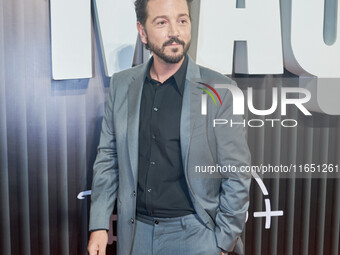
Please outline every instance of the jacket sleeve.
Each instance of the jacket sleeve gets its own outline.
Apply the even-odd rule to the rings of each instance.
[[[245,225],[246,215],[249,204],[249,192],[251,180],[251,173],[240,172],[241,166],[245,166],[250,164],[250,154],[246,139],[245,130],[243,122],[243,117],[239,115],[233,115],[232,106],[233,99],[230,90],[224,93],[223,104],[217,113],[216,118],[221,119],[228,120],[228,125],[217,125],[214,129],[216,139],[217,153],[217,163],[222,166],[234,166],[235,172],[223,173],[220,190],[219,201],[219,209],[216,215],[215,222],[216,226],[215,233],[217,244],[221,249],[228,252],[235,251],[242,255],[243,246],[240,237]],[[233,127],[230,123],[232,119]]]
[[[91,199],[90,217],[89,230],[91,231],[99,229],[105,229],[109,230],[110,222],[110,217],[113,211],[115,199],[116,200],[119,181],[118,177],[118,164],[116,142],[113,113],[114,111],[114,76],[112,76],[110,84],[110,91],[108,101],[105,108],[105,111],[102,123],[102,128],[100,137],[100,141],[97,152],[97,156],[94,164]]]

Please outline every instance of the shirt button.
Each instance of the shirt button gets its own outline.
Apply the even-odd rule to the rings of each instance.
[[[134,224],[134,219],[132,217],[130,220],[131,224]]]
[[[156,138],[156,136],[154,135],[152,135],[152,139],[155,140]]]
[[[159,109],[156,107],[154,107],[153,110],[157,112]]]
[[[156,163],[152,161],[153,162],[150,162],[151,165],[155,165]]]
[[[153,190],[150,188],[146,191],[151,192]]]
[[[133,194],[134,198],[136,195],[136,191],[134,189]]]

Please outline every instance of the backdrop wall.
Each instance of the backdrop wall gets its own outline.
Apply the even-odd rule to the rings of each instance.
[[[0,0],[0,253],[8,255],[44,254],[86,254],[89,196],[82,200],[76,199],[79,192],[91,189],[92,167],[95,158],[104,106],[108,91],[109,79],[105,76],[96,28],[92,28],[93,46],[94,77],[90,79],[59,81],[52,81],[51,66],[49,0]],[[285,254],[339,255],[340,192],[340,179],[291,179],[264,179],[265,186],[268,190],[268,195],[264,194],[255,180],[252,185],[249,217],[244,235],[246,246],[246,254],[263,255]],[[340,118],[313,113],[313,117],[305,119],[294,109],[289,109],[289,116],[300,120],[297,128],[283,128],[279,125],[274,128],[248,128],[248,140],[254,165],[265,163],[277,164],[304,163],[340,163]],[[255,92],[254,99],[257,107],[268,107],[271,103],[270,87],[285,85],[285,77],[293,84],[296,77],[287,72],[283,75],[267,76],[245,76],[238,75],[234,77],[243,91],[252,86]],[[268,218],[254,217],[254,212],[266,211],[265,199],[271,199],[271,211],[282,211],[284,215]],[[140,62],[141,50],[134,60]],[[270,229],[266,229],[265,225],[271,219]],[[109,250],[114,254],[114,241]],[[246,113],[246,119],[254,117],[250,113]],[[276,117],[280,118],[279,113],[275,112]]]

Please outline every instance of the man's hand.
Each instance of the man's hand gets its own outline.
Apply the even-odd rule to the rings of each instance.
[[[106,230],[99,230],[91,233],[90,238],[88,245],[88,251],[90,255],[105,255],[106,251],[106,247],[108,242],[108,235]]]

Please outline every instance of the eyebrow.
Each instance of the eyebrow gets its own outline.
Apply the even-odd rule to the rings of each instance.
[[[166,19],[169,17],[165,15],[159,15],[161,16],[157,16],[152,20],[152,24],[156,19],[160,18],[164,18]],[[190,18],[188,14],[184,13],[183,14],[179,14],[178,17],[186,16],[186,17]]]

